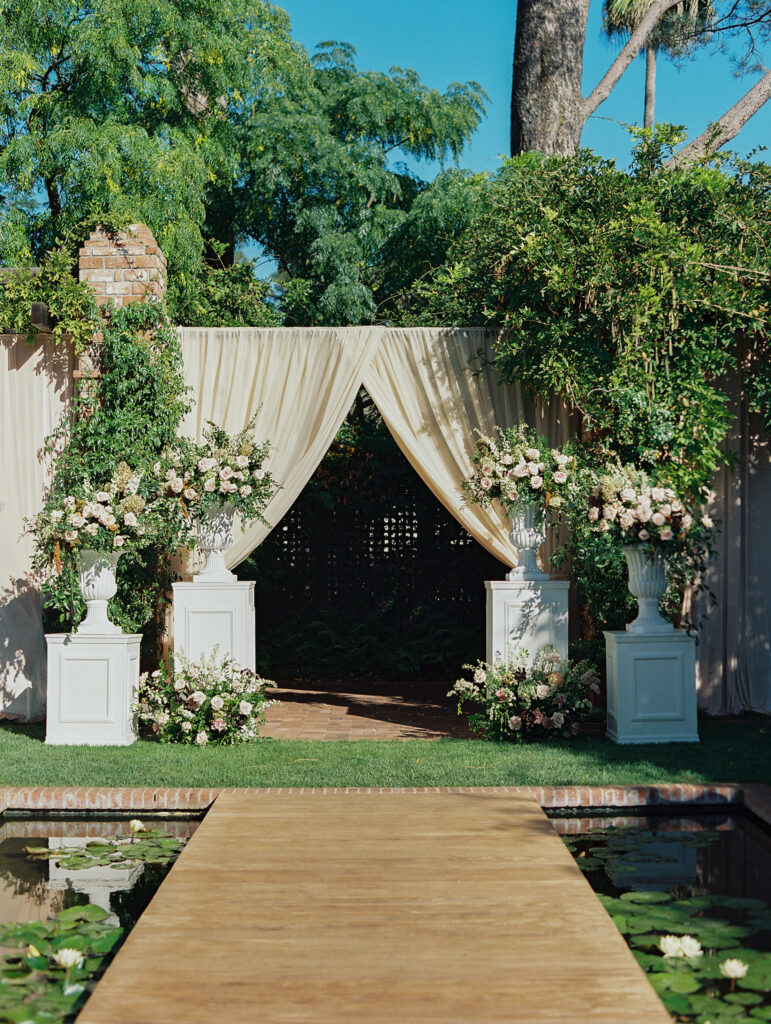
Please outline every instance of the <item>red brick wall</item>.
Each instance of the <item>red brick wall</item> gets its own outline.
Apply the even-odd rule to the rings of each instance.
[[[119,307],[136,301],[153,297],[162,299],[166,289],[166,260],[151,232],[145,225],[135,224],[118,233],[97,228],[79,249],[79,279],[88,283],[94,291],[100,305]]]

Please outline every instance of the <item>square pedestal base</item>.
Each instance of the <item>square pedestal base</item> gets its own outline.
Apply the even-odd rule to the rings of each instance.
[[[220,657],[230,656],[243,667],[256,671],[255,613],[254,594],[255,585],[254,581],[212,582],[179,582],[173,585],[173,625],[175,653],[183,653],[188,660],[196,661],[211,656],[216,646]]]
[[[497,659],[505,661],[517,648],[526,650],[531,659],[545,646],[553,646],[565,660],[568,655],[568,599],[569,581],[547,579],[543,581],[486,581],[487,599],[486,624],[486,661],[491,664]]]
[[[607,736],[618,743],[698,742],[695,676],[695,639],[674,629],[671,634],[640,635],[622,631],[606,631],[607,699]]]
[[[111,635],[47,634],[46,639],[48,649],[46,743],[56,745],[131,745],[136,739],[136,719],[132,707],[138,695],[140,635],[117,634]]]

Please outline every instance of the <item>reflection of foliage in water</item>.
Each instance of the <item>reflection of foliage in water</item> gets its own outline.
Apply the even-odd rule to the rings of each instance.
[[[47,890],[48,870],[41,863],[30,860],[25,854],[26,839],[22,837],[12,837],[4,840],[0,846],[0,879],[6,882],[14,895],[26,895],[38,905],[43,904],[48,898]]]
[[[674,1020],[699,1024],[739,1024],[745,1022],[771,1021],[771,951],[771,907],[762,900],[700,892],[699,886],[679,883],[669,892],[657,891],[649,876],[645,880],[646,889],[624,891],[645,864],[674,862],[679,848],[712,846],[721,836],[716,832],[653,832],[642,828],[600,829],[581,837],[569,837],[565,842],[589,880]],[[693,936],[705,951],[700,956],[665,958],[658,946],[663,935]],[[732,958],[747,964],[747,974],[733,982],[723,976],[719,965]],[[665,855],[669,845],[673,856]]]

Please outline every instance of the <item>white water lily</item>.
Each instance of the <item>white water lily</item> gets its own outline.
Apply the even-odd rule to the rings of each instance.
[[[719,965],[720,972],[725,977],[731,979],[738,979],[744,977],[747,973],[748,969],[748,965],[739,959],[727,959]]]
[[[682,952],[681,937],[673,935],[663,935],[659,941],[658,946],[665,958],[672,958],[682,956]]]
[[[693,937],[688,935],[681,936],[681,943],[682,955],[689,958],[694,958],[703,956],[703,950],[699,941]]]
[[[146,831],[146,828],[143,822],[139,819],[132,819],[129,824],[131,830],[133,834]]]
[[[84,959],[83,953],[78,950],[70,948],[61,948],[53,956],[54,962],[59,966],[67,970],[80,965]]]

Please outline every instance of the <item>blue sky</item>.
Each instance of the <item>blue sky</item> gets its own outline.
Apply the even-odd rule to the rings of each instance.
[[[479,0],[475,6],[467,0],[320,0],[288,0],[282,5],[292,20],[293,36],[311,52],[319,41],[333,40],[349,42],[357,48],[359,69],[387,71],[393,65],[416,69],[425,84],[443,90],[450,82],[476,80],[491,97],[486,118],[460,162],[471,169],[494,171],[499,165],[499,155],[508,153],[511,70],[516,12],[516,0]],[[759,76],[736,80],[728,57],[713,54],[709,48],[679,69],[664,57],[659,60],[656,119],[686,126],[692,138],[739,98]],[[629,138],[619,122],[642,121],[644,60],[639,56],[584,130],[581,142],[625,167],[629,164]],[[601,36],[601,0],[592,0],[584,59],[584,94],[588,93],[608,67],[619,47]],[[748,123],[731,146],[742,154],[771,141],[771,102]],[[424,168],[421,176],[432,177],[432,169]]]

